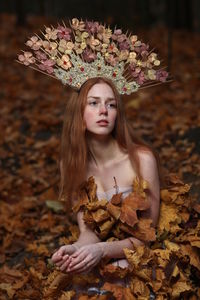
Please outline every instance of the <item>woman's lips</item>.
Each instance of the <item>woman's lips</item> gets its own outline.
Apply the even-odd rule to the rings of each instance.
[[[96,123],[99,124],[101,126],[107,126],[108,125],[108,121],[106,120],[101,120]]]

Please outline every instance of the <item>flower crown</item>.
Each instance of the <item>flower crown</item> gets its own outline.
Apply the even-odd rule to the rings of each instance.
[[[136,35],[124,34],[120,28],[113,31],[108,27],[104,26],[98,22],[80,21],[74,17],[67,26],[63,21],[63,25],[58,25],[56,29],[53,26],[45,28],[45,32],[42,32],[43,38],[37,35],[32,36],[25,44],[32,49],[29,51],[23,51],[23,54],[18,55],[18,62],[30,67],[47,75],[60,80],[64,85],[68,85],[74,89],[79,90],[83,83],[91,78],[98,77],[105,77],[113,81],[117,89],[120,94],[130,94],[138,90],[139,88],[153,85],[159,82],[166,82],[168,74],[164,69],[158,69],[160,63],[155,52],[149,50],[149,46],[139,40]]]

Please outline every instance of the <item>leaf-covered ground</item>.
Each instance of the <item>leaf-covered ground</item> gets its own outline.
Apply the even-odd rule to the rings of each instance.
[[[51,20],[29,17],[27,28],[16,28],[14,16],[1,15],[0,44],[1,71],[0,108],[1,117],[0,128],[0,162],[1,166],[0,189],[0,234],[1,238],[0,261],[0,299],[72,299],[76,297],[70,276],[57,272],[50,263],[51,255],[59,245],[75,241],[78,235],[78,229],[57,199],[59,177],[58,166],[59,145],[65,104],[69,92],[57,81],[17,64],[14,60],[28,37],[34,32],[36,32]],[[192,210],[183,204],[190,203],[190,198],[199,200],[200,194],[200,91],[200,35],[182,31],[175,31],[173,35],[171,72],[175,80],[169,84],[142,90],[138,93],[124,99],[127,116],[132,120],[136,133],[141,136],[158,151],[166,174],[174,173],[186,184],[191,184],[189,192],[187,185],[181,184],[172,174],[170,179],[174,182],[169,189],[162,192],[163,206],[170,207],[171,214],[178,212],[181,222],[181,228],[171,226],[172,219],[166,219],[166,210],[161,211],[165,214],[165,221],[160,228],[168,233],[159,241],[165,244],[162,249],[157,245],[147,253],[140,249],[136,252],[126,251],[131,266],[136,269],[130,290],[107,282],[104,287],[111,291],[109,295],[96,296],[82,295],[78,299],[150,299],[169,299],[173,298],[194,299],[200,298],[200,292],[197,287],[200,276],[198,255],[199,243],[199,223],[198,219],[199,205]],[[156,48],[167,65],[167,30],[162,27],[139,33],[145,41],[150,41],[150,45]],[[100,279],[92,274],[74,278],[76,285],[83,285],[89,282],[96,285]],[[150,282],[148,270],[144,275],[144,264],[148,265],[155,261],[159,263],[159,268],[154,267],[154,285]],[[118,272],[118,276],[123,276],[122,271],[108,268],[104,270],[103,276]],[[162,290],[160,285],[170,279],[173,290]],[[156,257],[165,249],[165,254],[162,260]],[[155,278],[162,278],[159,283]],[[141,263],[136,265],[139,258]]]

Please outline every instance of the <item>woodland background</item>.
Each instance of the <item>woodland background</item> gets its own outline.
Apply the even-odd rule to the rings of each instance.
[[[28,270],[27,277],[34,282],[37,270],[45,268],[51,255],[59,245],[76,239],[78,233],[70,215],[66,214],[61,204],[57,202],[59,177],[58,160],[64,108],[70,91],[64,87],[57,81],[17,64],[15,60],[27,39],[34,33],[44,29],[44,25],[55,24],[61,19],[66,20],[72,17],[80,17],[108,23],[114,28],[115,24],[124,29],[130,29],[157,51],[173,77],[172,82],[140,91],[129,97],[123,97],[127,116],[131,120],[137,135],[141,137],[158,151],[165,173],[174,173],[186,183],[191,184],[191,195],[199,201],[200,195],[200,62],[200,1],[173,1],[151,0],[135,1],[127,0],[122,2],[117,0],[103,1],[56,1],[52,0],[40,1],[11,0],[0,2],[0,133],[0,219],[0,235],[1,241],[0,256],[1,280],[0,291],[1,299],[26,299],[16,294],[25,285],[23,269]],[[27,300],[41,296],[41,291],[28,281],[30,286],[25,287]]]

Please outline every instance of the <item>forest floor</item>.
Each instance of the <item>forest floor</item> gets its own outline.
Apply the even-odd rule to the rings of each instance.
[[[41,299],[41,291],[34,288],[40,282],[35,273],[40,271],[41,277],[51,255],[60,244],[75,241],[78,235],[77,227],[71,221],[71,217],[66,215],[61,204],[57,202],[59,177],[58,165],[60,141],[65,105],[70,91],[65,88],[57,81],[18,64],[15,61],[27,38],[39,28],[43,28],[44,19],[30,17],[26,28],[16,27],[14,16],[1,15],[0,42],[0,80],[1,84],[0,95],[0,166],[1,170],[0,181],[0,216],[3,221],[0,225],[1,244],[0,261],[0,268],[4,285],[0,284],[0,299]],[[199,201],[200,194],[200,34],[174,30],[172,38],[172,53],[170,74],[174,77],[172,82],[146,89],[141,90],[137,93],[128,97],[124,97],[124,101],[127,118],[131,120],[136,133],[154,148],[159,154],[164,173],[175,173],[185,183],[191,184],[190,194]],[[150,45],[156,49],[167,65],[167,54],[168,32],[166,28],[154,28],[137,34],[145,41],[150,41]],[[21,270],[23,266],[27,271],[27,277],[22,276]],[[28,288],[24,289],[25,283],[29,282]],[[31,273],[32,282],[28,281]],[[18,292],[23,288],[23,293]]]

